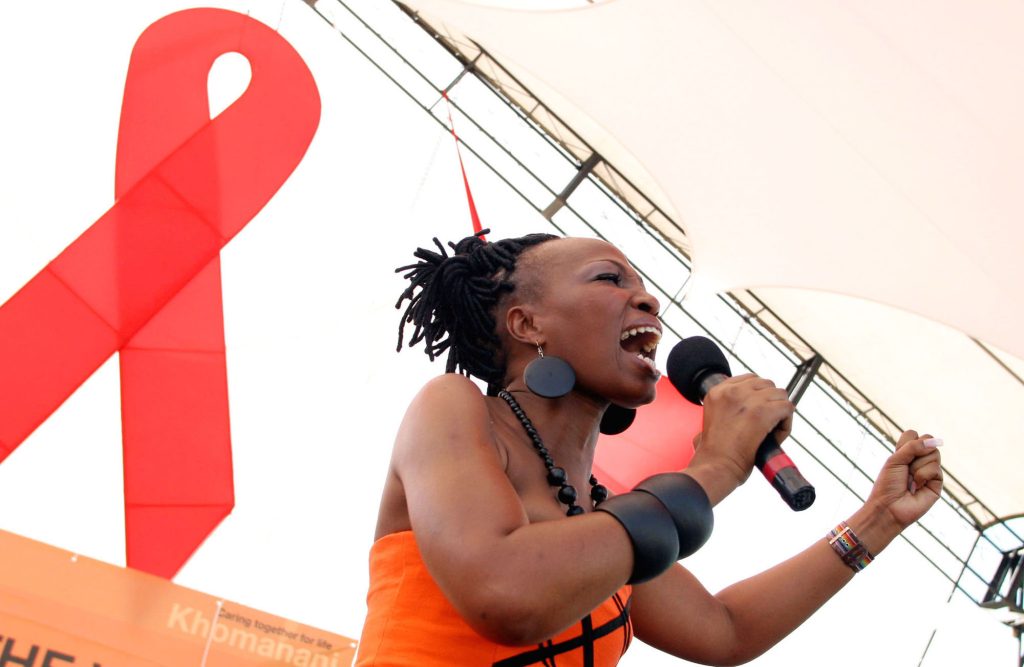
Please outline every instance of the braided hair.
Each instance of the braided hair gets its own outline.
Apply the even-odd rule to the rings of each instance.
[[[411,347],[423,340],[430,361],[447,350],[446,372],[459,372],[477,377],[489,384],[489,391],[504,381],[504,361],[499,354],[501,343],[496,331],[494,309],[503,295],[512,293],[517,287],[512,279],[518,257],[524,250],[559,237],[549,234],[530,234],[522,237],[486,242],[481,237],[490,231],[485,229],[476,235],[464,238],[456,244],[448,243],[453,252],[451,256],[437,238],[432,239],[438,250],[419,248],[413,254],[421,261],[396,269],[396,273],[407,271],[404,277],[411,282],[395,304],[398,310],[404,301],[409,301],[399,325],[397,350],[402,350],[405,325],[412,322],[416,327],[406,346]]]

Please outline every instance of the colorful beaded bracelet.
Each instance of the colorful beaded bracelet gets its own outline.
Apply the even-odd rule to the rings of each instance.
[[[836,527],[831,530],[827,536],[830,545],[846,565],[856,573],[864,569],[874,558],[845,521],[841,521]]]

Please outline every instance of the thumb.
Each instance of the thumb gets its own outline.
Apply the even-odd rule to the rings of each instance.
[[[889,463],[897,465],[910,465],[917,457],[925,455],[934,449],[923,444],[925,441],[933,438],[928,434],[918,436],[914,431],[906,431],[901,437],[896,449],[889,459]],[[913,434],[910,438],[907,436]]]

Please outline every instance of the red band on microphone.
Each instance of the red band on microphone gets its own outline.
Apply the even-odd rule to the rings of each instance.
[[[775,455],[765,461],[762,471],[768,482],[771,483],[780,471],[786,468],[795,467],[793,462],[783,451],[779,450]]]
[[[137,40],[129,62],[118,137],[114,206],[0,308],[0,462],[115,352],[120,351],[127,565],[166,577],[172,576],[234,505],[219,262],[219,252],[274,195],[303,158],[319,123],[320,99],[313,77],[297,52],[275,31],[244,14],[216,9],[194,9],[174,13],[150,25]],[[239,52],[251,62],[252,79],[240,98],[211,121],[207,97],[207,78],[214,59],[228,52]]]

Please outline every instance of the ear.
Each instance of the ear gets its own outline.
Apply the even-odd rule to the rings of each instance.
[[[510,307],[506,312],[505,323],[507,332],[513,340],[533,346],[544,343],[543,331],[537,322],[532,309],[526,304],[520,304]]]

